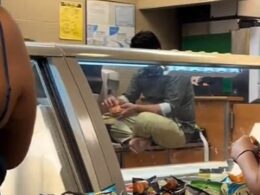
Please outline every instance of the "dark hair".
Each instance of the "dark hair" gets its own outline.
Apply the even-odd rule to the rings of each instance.
[[[161,44],[159,40],[155,34],[153,32],[149,31],[139,31],[131,40],[131,42],[130,47],[133,48],[153,49],[161,49]]]

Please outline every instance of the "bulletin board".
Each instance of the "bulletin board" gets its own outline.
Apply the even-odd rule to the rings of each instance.
[[[131,38],[135,35],[135,6],[131,4],[118,3],[102,1],[87,0],[86,25],[86,40],[88,45],[106,46],[113,47],[129,47]]]

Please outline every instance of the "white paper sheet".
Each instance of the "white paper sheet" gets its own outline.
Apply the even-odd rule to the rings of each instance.
[[[135,11],[134,6],[121,6],[117,5],[116,7],[115,5],[115,16],[116,24],[117,26],[121,26],[134,27],[135,23],[135,19],[134,14],[135,16]]]
[[[89,1],[91,0],[87,1],[87,23],[88,25],[92,24],[97,25],[109,25],[109,21],[110,9],[109,2],[97,1]]]

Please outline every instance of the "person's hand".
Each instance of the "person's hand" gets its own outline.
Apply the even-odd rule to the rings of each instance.
[[[248,150],[253,150],[255,149],[255,145],[252,143],[252,139],[248,136],[245,135],[241,137],[232,144],[231,151],[231,155],[232,159],[236,160],[239,154],[241,154],[243,151]]]
[[[120,101],[119,103],[118,97],[117,99],[116,97],[111,95],[111,97],[110,95],[107,99],[106,98],[102,104],[104,106],[108,109],[116,106],[119,105]]]
[[[128,103],[130,102],[121,104],[121,107],[123,111],[120,113],[119,118],[123,118],[134,115],[136,112],[137,105],[132,103]]]

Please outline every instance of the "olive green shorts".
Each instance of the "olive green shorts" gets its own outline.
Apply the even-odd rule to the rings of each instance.
[[[185,144],[186,142],[184,133],[177,123],[173,121],[173,120],[163,116],[149,112],[143,112],[134,116],[128,117],[121,120],[117,120],[114,125],[112,125],[110,132],[112,139],[119,143],[122,143],[134,137],[138,137],[149,138],[156,144],[163,147],[168,148],[174,148],[179,147]]]

